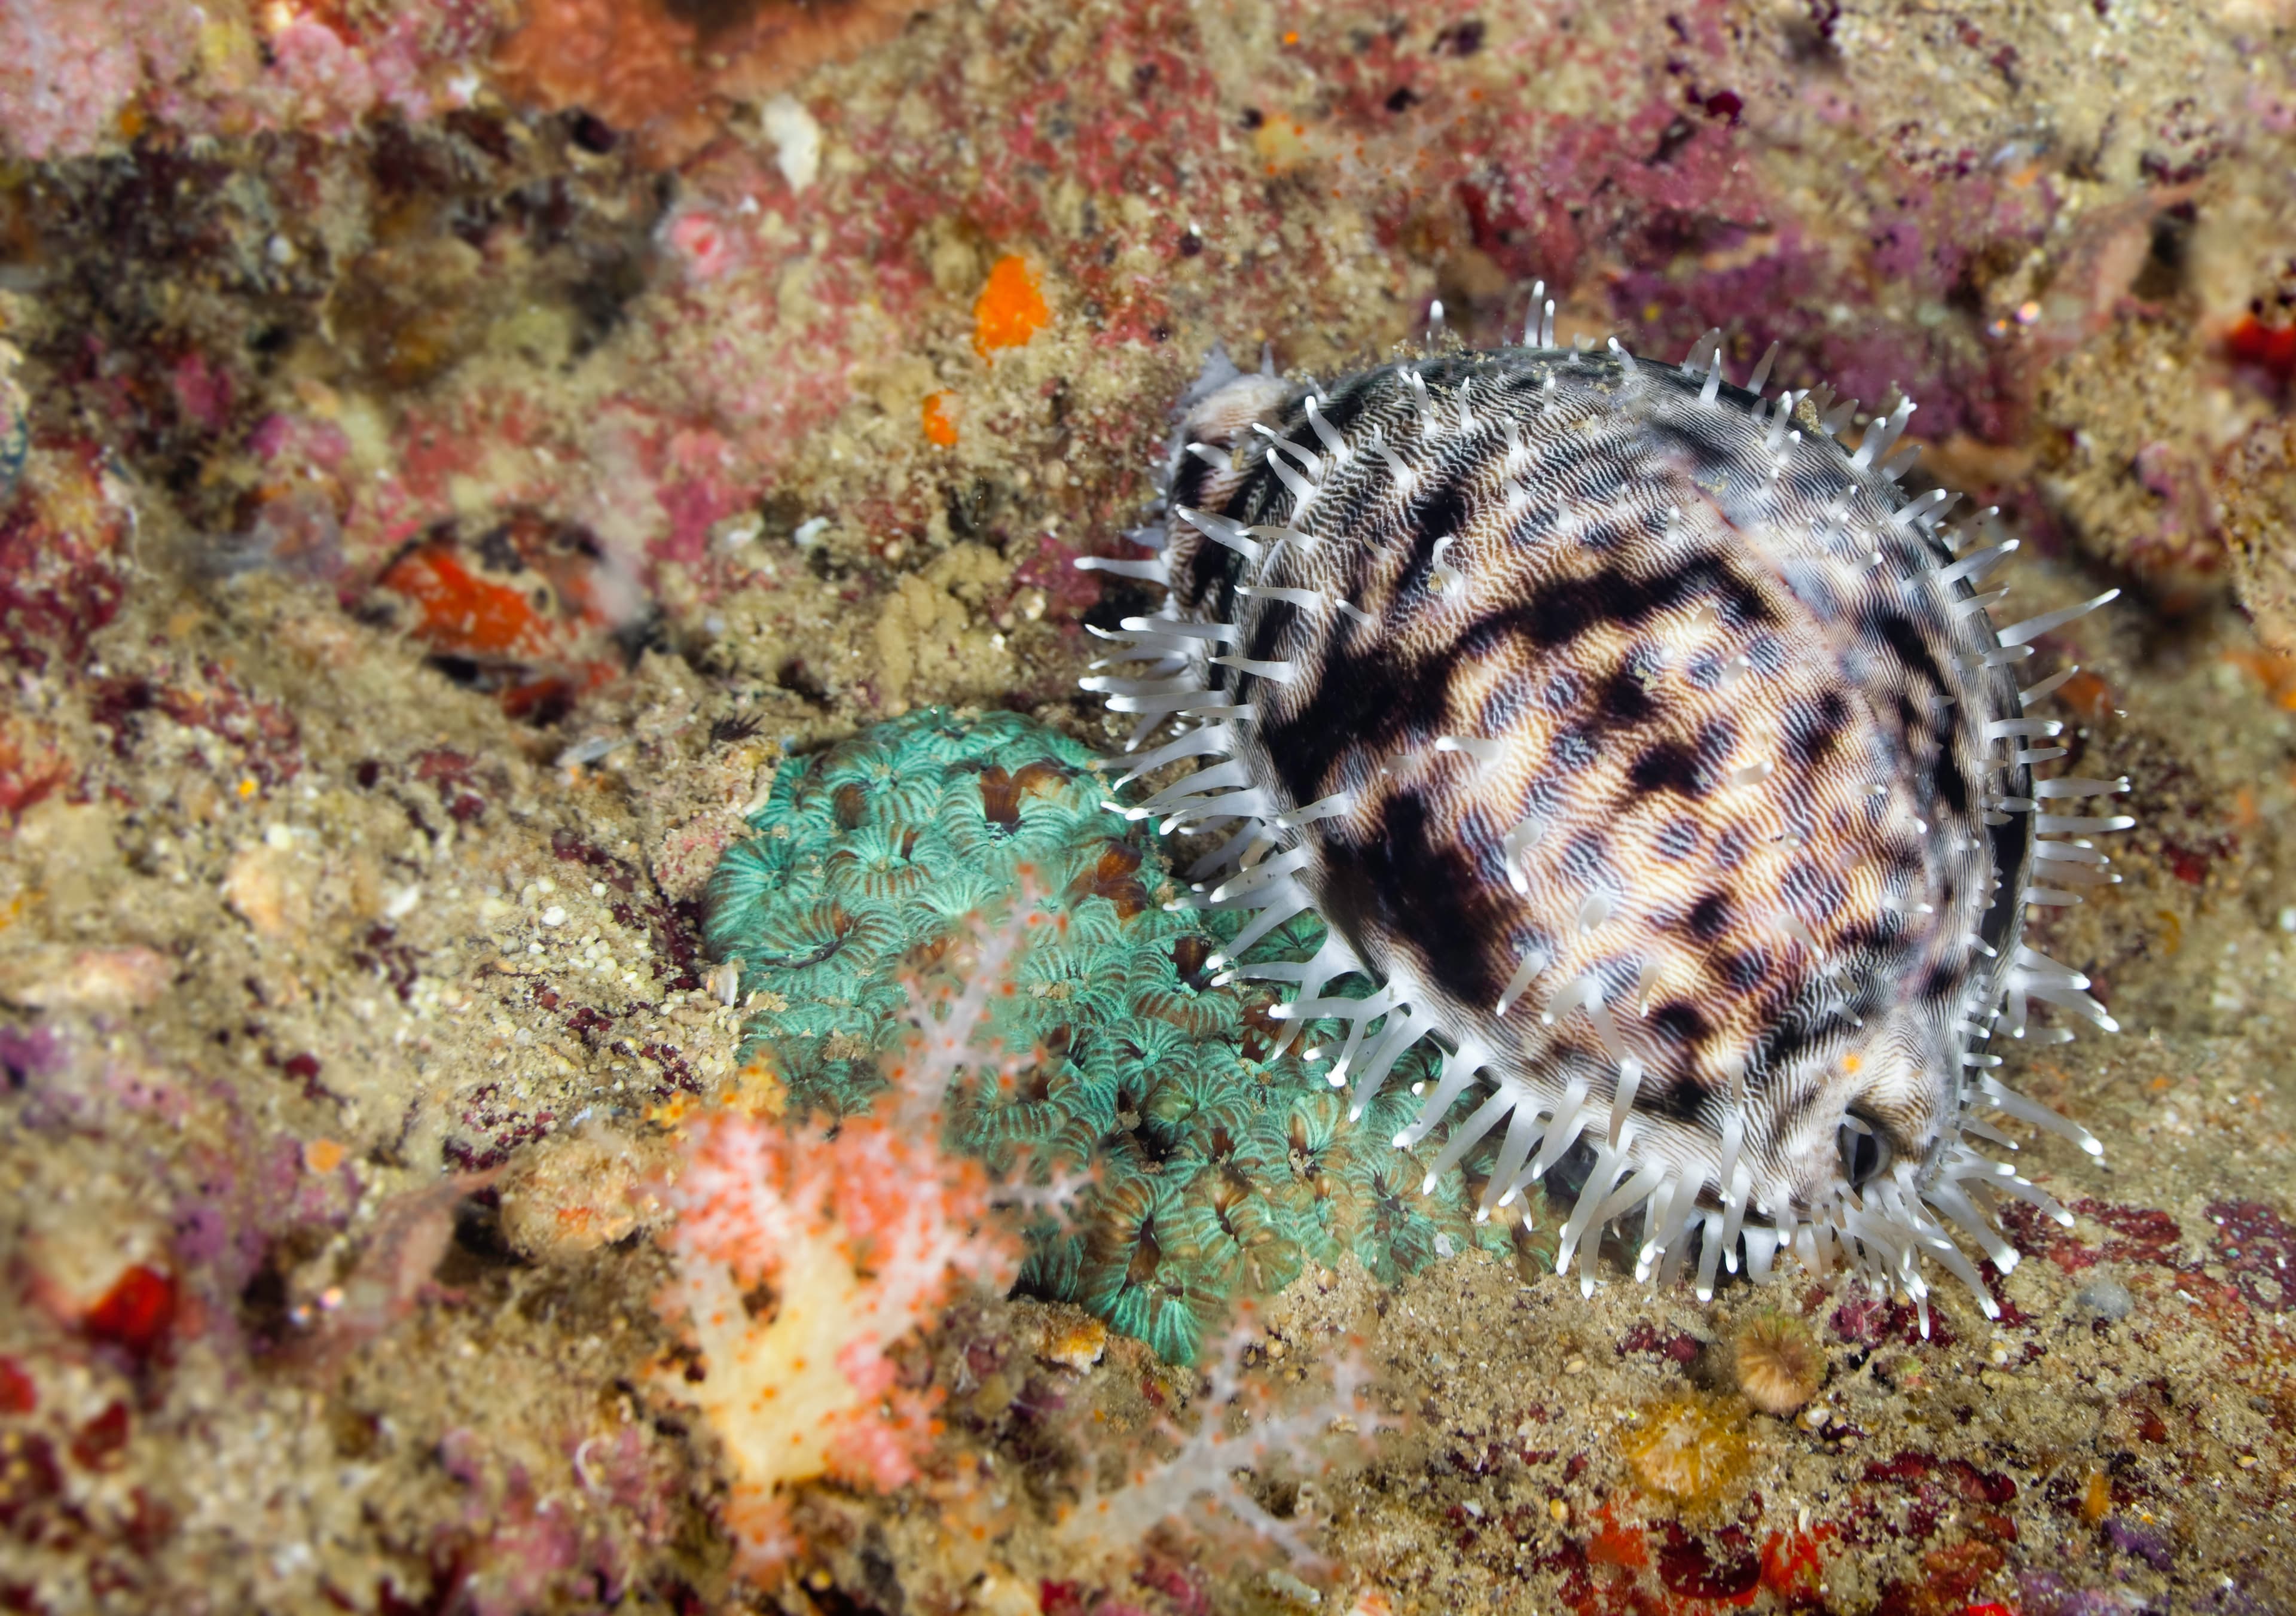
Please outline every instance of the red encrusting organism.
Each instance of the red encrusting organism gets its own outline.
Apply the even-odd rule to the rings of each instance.
[[[545,722],[619,671],[625,661],[612,637],[643,616],[643,594],[586,530],[521,510],[471,540],[447,525],[403,547],[374,580],[379,603],[404,603],[398,614],[412,636],[463,682],[496,693],[507,714]]]

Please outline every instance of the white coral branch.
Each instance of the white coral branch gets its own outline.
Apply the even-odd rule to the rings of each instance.
[[[1244,1308],[1211,1357],[1201,1420],[1192,1433],[1166,1419],[1160,1429],[1177,1444],[1168,1457],[1136,1471],[1124,1487],[1103,1495],[1095,1482],[1055,1530],[1071,1546],[1105,1554],[1127,1551],[1164,1521],[1190,1518],[1216,1528],[1232,1521],[1258,1540],[1276,1546],[1294,1566],[1325,1571],[1331,1563],[1311,1540],[1324,1521],[1301,1510],[1287,1519],[1273,1514],[1252,1496],[1248,1484],[1254,1472],[1265,1472],[1279,1456],[1317,1477],[1332,1473],[1342,1456],[1333,1434],[1346,1435],[1358,1449],[1387,1419],[1374,1409],[1367,1395],[1373,1374],[1357,1349],[1333,1362],[1330,1391],[1306,1407],[1250,1417],[1250,1405],[1273,1401],[1272,1388],[1244,1374],[1244,1354],[1262,1339],[1250,1308]],[[1231,1415],[1244,1411],[1244,1424],[1233,1430]]]
[[[991,998],[1013,992],[1012,968],[1044,920],[1037,911],[1037,888],[1025,879],[1008,920],[980,931],[970,964],[956,989],[929,992],[914,980],[907,984],[908,1018],[914,1029],[898,1061],[888,1063],[886,1074],[897,1092],[898,1118],[905,1124],[924,1125],[937,1116],[959,1078],[969,1072],[976,1084],[1015,1075],[1025,1061],[981,1035],[988,1021]]]

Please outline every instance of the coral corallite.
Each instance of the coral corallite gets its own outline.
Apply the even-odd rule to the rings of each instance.
[[[1799,1316],[1778,1309],[1762,1309],[1742,1322],[1733,1340],[1733,1371],[1739,1390],[1753,1407],[1781,1418],[1792,1415],[1806,1405],[1822,1386],[1826,1368],[1826,1358],[1812,1328]]]
[[[1624,1441],[1624,1453],[1633,1474],[1644,1487],[1666,1495],[1686,1511],[1710,1510],[1748,1467],[1751,1453],[1742,1405],[1731,1399],[1718,1399],[1696,1391],[1686,1391],[1665,1399],[1644,1410],[1640,1422]]]
[[[932,1398],[898,1386],[887,1349],[937,1313],[956,1282],[968,1278],[1004,1286],[1017,1265],[1016,1247],[991,1224],[987,1177],[977,1164],[941,1153],[928,1126],[889,1099],[876,1112],[845,1120],[832,1135],[817,1127],[789,1127],[728,1112],[693,1123],[682,1173],[664,1194],[678,1216],[667,1236],[678,1279],[663,1301],[665,1314],[689,1331],[705,1371],[698,1383],[665,1371],[664,1390],[700,1405],[726,1449],[735,1482],[724,1514],[742,1571],[753,1576],[787,1559],[797,1546],[787,1522],[786,1487],[823,1474],[884,1489],[913,1480],[916,1457],[933,1436]]]
[[[2002,1195],[2066,1213],[1976,1143],[1997,1137],[1987,1112],[2095,1142],[1997,1079],[1991,1039],[2026,1038],[2030,1004],[2112,1029],[2084,978],[2023,941],[2025,912],[2113,880],[2087,836],[2132,823],[2093,808],[2128,782],[2046,776],[2062,724],[2027,711],[2069,677],[2013,678],[2039,638],[2112,595],[1997,628],[1985,575],[2014,547],[1988,516],[1948,529],[1949,495],[1899,491],[1910,401],[1874,417],[1855,452],[1833,439],[1855,412],[1829,391],[1729,385],[1715,332],[1680,365],[1554,346],[1551,303],[1522,346],[1384,364],[1323,386],[1215,365],[1185,399],[1158,522],[1128,536],[1157,554],[1078,563],[1164,587],[1159,612],[1122,619],[1124,671],[1084,681],[1134,721],[1140,773],[1195,765],[1131,812],[1226,836],[1196,902],[1249,919],[1239,945],[1310,915],[1331,928],[1311,957],[1241,964],[1239,975],[1292,985],[1279,1019],[1347,1021],[1328,1079],[1365,1113],[1407,1050],[1432,1047],[1441,1074],[1396,1143],[1414,1147],[1448,1121],[1441,1163],[1497,1140],[1486,1211],[1543,1181],[1576,1194],[1557,1263],[1591,1262],[1604,1227],[1640,1211],[1637,1278],[1694,1272],[1703,1299],[1726,1262],[1765,1278],[1781,1252],[1926,1300],[1925,1258],[1961,1277],[1987,1314],[1997,1312],[1963,1240],[2005,1271],[2017,1259],[1993,1218]]]

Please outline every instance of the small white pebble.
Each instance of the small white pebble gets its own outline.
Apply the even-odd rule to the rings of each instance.
[[[290,850],[293,844],[293,832],[286,824],[275,823],[266,827],[263,836],[264,842],[275,850]]]
[[[554,894],[556,889],[554,881],[545,875],[538,879],[534,884],[540,893],[545,896]]]
[[[605,896],[607,889],[603,882],[592,882],[590,890],[592,897],[602,898]]]
[[[759,125],[775,149],[776,165],[793,193],[802,193],[814,183],[822,162],[823,130],[808,109],[790,94],[773,95],[759,110]]]
[[[1298,1604],[1312,1608],[1320,1604],[1322,1600],[1321,1592],[1289,1572],[1277,1568],[1271,1568],[1264,1573],[1267,1586],[1275,1592]]]
[[[1566,1361],[1562,1367],[1563,1373],[1567,1375],[1576,1375],[1585,1373],[1588,1366],[1586,1359],[1581,1357],[1573,1357]]]
[[[2296,933],[2296,905],[2284,906],[2278,912],[2277,922],[2280,931],[2288,933]]]
[[[554,927],[562,925],[568,917],[563,906],[554,905],[545,910],[539,917],[541,923],[546,926]]]

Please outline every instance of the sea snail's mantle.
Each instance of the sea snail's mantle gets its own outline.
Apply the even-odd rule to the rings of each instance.
[[[1980,1144],[2009,1143],[1986,1120],[2002,1112],[2098,1148],[2087,1133],[1998,1082],[1993,1038],[2064,1039],[2029,1020],[2036,1005],[2112,1028],[2085,979],[2023,944],[2024,913],[2114,878],[2088,838],[2132,823],[2095,803],[2128,783],[2047,775],[2061,724],[2033,711],[2072,671],[2020,686],[2036,638],[2112,597],[1997,628],[1990,572],[2015,546],[1987,513],[1952,529],[1950,495],[1903,496],[1892,452],[1915,406],[1874,419],[1854,450],[1837,441],[1855,403],[1723,375],[1717,332],[1682,366],[1554,346],[1551,311],[1522,347],[1390,363],[1322,387],[1214,365],[1189,395],[1144,559],[1078,562],[1166,588],[1159,612],[1128,619],[1086,687],[1136,720],[1132,781],[1185,761],[1193,769],[1123,811],[1221,838],[1193,872],[1195,906],[1255,912],[1227,952],[1236,961],[1277,924],[1312,910],[1329,928],[1312,959],[1229,968],[1292,985],[1288,1022],[1341,1022],[1327,1074],[1361,1108],[1408,1047],[1432,1038],[1443,1057],[1403,1144],[1449,1122],[1442,1166],[1496,1142],[1483,1212],[1509,1206],[1532,1181],[1575,1197],[1558,1258],[1587,1284],[1602,1227],[1641,1211],[1638,1276],[1668,1280],[1693,1259],[1702,1298],[1724,1264],[1766,1276],[1781,1248],[1925,1299],[1923,1257],[1955,1272],[1996,1312],[1965,1244],[2005,1271],[2016,1259],[1992,1215],[2003,1195],[2063,1211]]]

